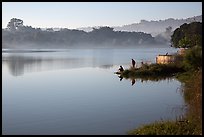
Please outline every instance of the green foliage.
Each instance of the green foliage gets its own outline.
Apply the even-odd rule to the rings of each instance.
[[[194,46],[193,48],[187,50],[184,56],[183,64],[184,64],[186,70],[197,69],[201,67],[202,67],[202,47],[198,46]]]
[[[182,25],[174,31],[174,33],[172,36],[172,41],[174,46],[177,47],[184,48],[188,48],[190,49],[186,50],[183,60],[183,64],[185,68],[186,71],[198,69],[198,68],[202,67],[202,23],[198,22],[192,22],[194,23],[186,24],[186,23]]]
[[[183,47],[183,48],[187,47],[187,48],[196,46],[197,45],[202,46],[202,23],[198,22],[193,22],[189,24],[187,24],[185,23],[175,30],[172,36],[171,35],[171,40],[174,47],[178,48],[179,47]]]
[[[144,125],[136,129],[129,132],[127,133],[130,135],[197,135],[199,134],[196,130],[194,123],[193,123],[190,121],[186,120],[182,120],[183,121],[170,121],[162,122],[164,121],[159,122],[151,123],[153,124]]]
[[[173,75],[179,72],[183,72],[184,70],[182,65],[178,65],[174,63],[170,63],[172,64],[153,64],[147,65],[149,64],[144,64],[139,68],[133,69],[131,68],[124,71],[121,75],[121,76],[126,78],[133,77],[139,77],[143,78],[147,76],[148,77],[168,77]]]
[[[191,40],[189,38],[185,37],[183,38],[180,40],[179,39],[178,46],[181,48],[187,48],[185,47],[189,48],[190,46]]]

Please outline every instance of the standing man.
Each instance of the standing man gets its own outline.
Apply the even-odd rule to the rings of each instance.
[[[134,69],[135,67],[135,61],[136,60],[132,59],[132,65]]]

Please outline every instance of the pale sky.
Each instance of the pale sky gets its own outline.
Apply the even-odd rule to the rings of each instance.
[[[24,25],[28,25],[34,27],[47,28],[52,27],[67,28],[72,29],[81,27],[106,26],[120,26],[135,23],[139,23],[143,19],[150,21],[151,20],[161,20],[169,18],[173,18],[178,19],[191,17],[195,16],[202,15],[202,2],[2,2],[2,28],[6,27],[11,18],[18,18],[24,20]]]

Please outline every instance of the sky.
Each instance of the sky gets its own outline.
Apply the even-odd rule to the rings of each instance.
[[[18,18],[23,20],[24,24],[30,26],[34,27],[47,28],[53,27],[54,28],[66,28],[73,29],[82,27],[105,26],[120,26],[135,23],[139,23],[142,19],[150,21],[151,20],[162,20],[170,18],[178,19],[191,17],[195,16],[202,15],[202,2],[2,2],[2,28],[6,27],[11,18]]]

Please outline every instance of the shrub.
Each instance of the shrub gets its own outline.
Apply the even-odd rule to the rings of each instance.
[[[196,46],[192,48],[187,50],[184,56],[184,58],[183,63],[186,70],[197,69],[201,67],[202,67],[202,47],[198,46]]]

